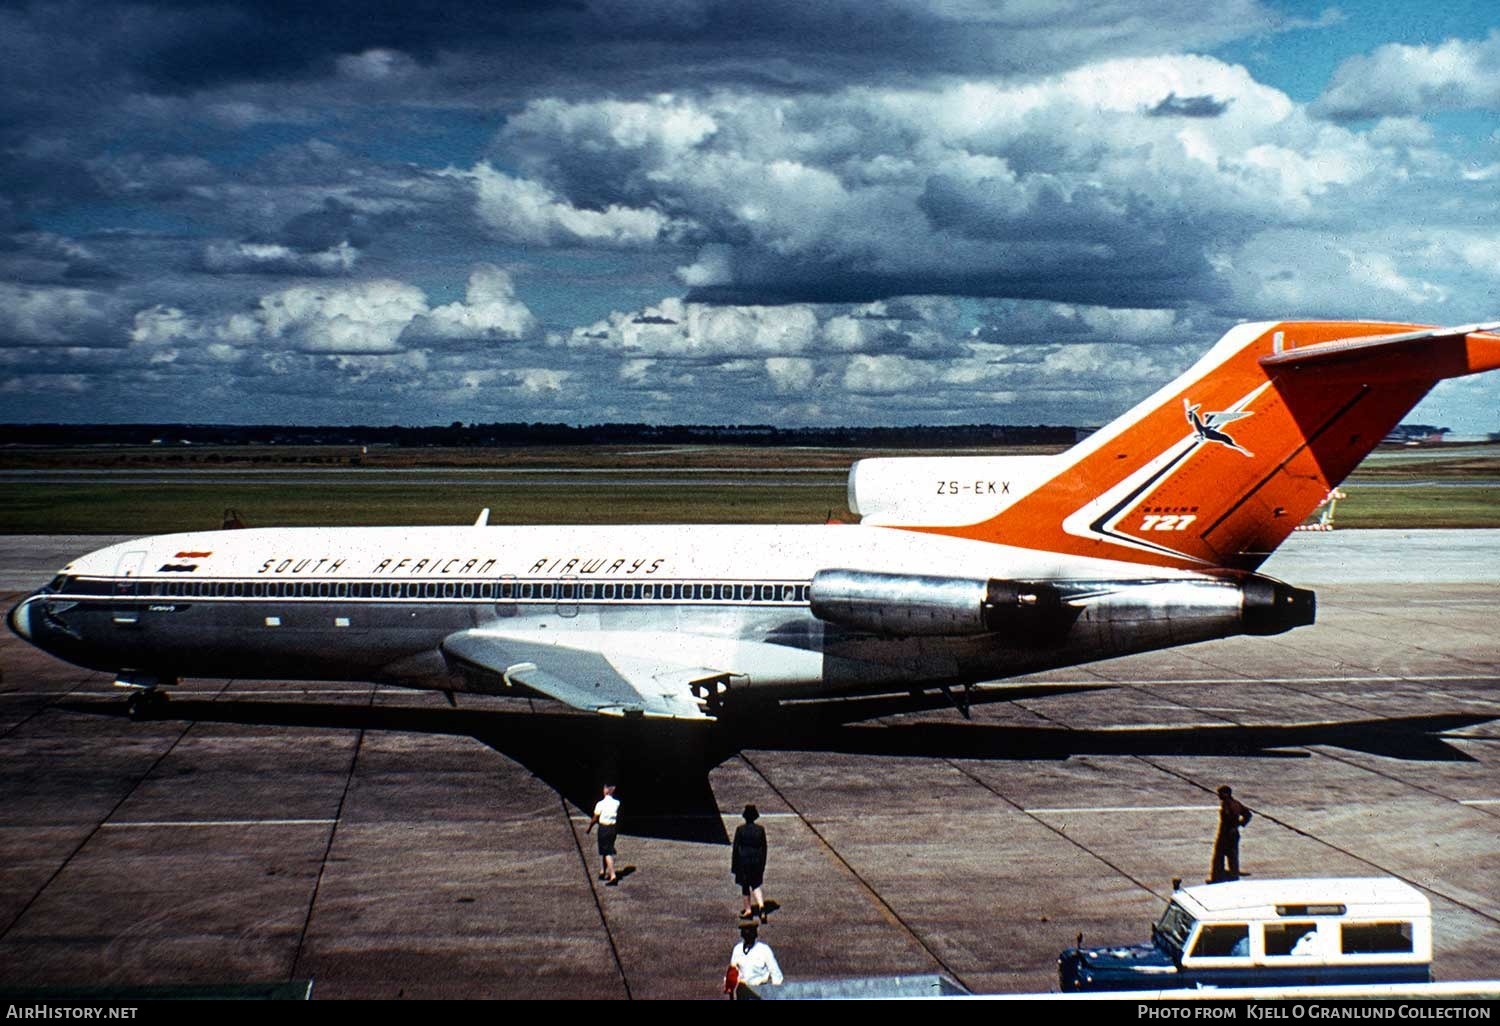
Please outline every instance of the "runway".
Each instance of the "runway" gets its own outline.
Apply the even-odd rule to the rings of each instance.
[[[1213,788],[1226,781],[1256,813],[1241,847],[1255,876],[1394,874],[1422,888],[1434,902],[1436,979],[1493,978],[1500,939],[1500,645],[1494,630],[1500,532],[1345,532],[1295,536],[1265,570],[1319,591],[1319,624],[1274,638],[1240,638],[1014,680],[966,721],[946,706],[904,712],[856,703],[821,712],[805,706],[741,729],[629,729],[539,702],[442,696],[369,686],[189,680],[155,721],[128,721],[108,677],[61,664],[7,633],[0,640],[0,985],[314,982],[313,997],[715,997],[733,941],[738,900],[721,837],[747,801],[759,805],[770,841],[767,893],[782,904],[763,933],[793,979],[946,971],[977,992],[1055,990],[1055,956],[1082,931],[1087,942],[1143,941],[1176,876],[1192,883],[1206,874],[1216,816]],[[607,763],[621,776],[622,862],[638,868],[618,889],[600,886],[587,824],[589,791]],[[16,592],[43,583],[65,560],[105,539],[0,539],[0,588]]]

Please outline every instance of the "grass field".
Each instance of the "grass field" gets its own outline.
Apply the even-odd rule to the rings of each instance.
[[[282,463],[260,462],[264,446],[239,462],[240,450],[195,450],[195,462],[152,462],[160,450],[143,449],[133,456],[114,450],[9,450],[0,459],[0,533],[158,533],[219,527],[224,509],[235,508],[250,526],[450,524],[471,522],[487,506],[494,524],[715,523],[818,523],[831,515],[847,520],[846,467],[857,457],[889,453],[835,449],[697,447],[528,450],[397,450],[357,467],[331,462],[343,450],[282,447],[275,455]],[[1337,511],[1337,527],[1500,527],[1500,489],[1483,484],[1500,479],[1500,445],[1443,452],[1377,452],[1351,477]],[[104,473],[92,481],[77,473],[91,468]],[[574,481],[566,473],[513,473],[581,470]],[[1045,450],[995,450],[995,454]]]

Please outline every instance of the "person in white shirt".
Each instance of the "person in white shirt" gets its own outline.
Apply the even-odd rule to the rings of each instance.
[[[753,999],[757,996],[751,988],[767,985],[780,985],[783,981],[783,975],[771,947],[758,939],[758,926],[753,922],[740,925],[741,940],[733,947],[729,966],[737,972],[737,984],[733,991],[735,999]]]
[[[603,869],[598,878],[609,886],[616,886],[618,882],[614,862],[616,853],[615,844],[620,801],[614,797],[615,789],[614,784],[604,784],[603,797],[594,807],[593,814],[586,833],[592,832],[595,825],[599,826],[597,845]]]
[[[1314,927],[1306,932],[1297,940],[1290,953],[1294,956],[1317,956],[1322,954],[1320,939],[1318,929]]]

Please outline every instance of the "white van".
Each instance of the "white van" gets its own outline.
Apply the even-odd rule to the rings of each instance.
[[[1427,898],[1412,886],[1391,877],[1235,881],[1178,889],[1153,929],[1150,944],[1067,949],[1059,956],[1059,978],[1063,991],[1160,989],[1200,987],[1250,987],[1425,982],[1431,979],[1431,908]]]

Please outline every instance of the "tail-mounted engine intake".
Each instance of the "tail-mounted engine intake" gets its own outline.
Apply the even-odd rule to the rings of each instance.
[[[813,614],[824,621],[866,631],[901,636],[955,636],[997,633],[1038,642],[1060,636],[1078,614],[1064,603],[1057,588],[1049,584],[993,579],[985,580],[832,569],[817,572],[810,586],[810,603]]]

